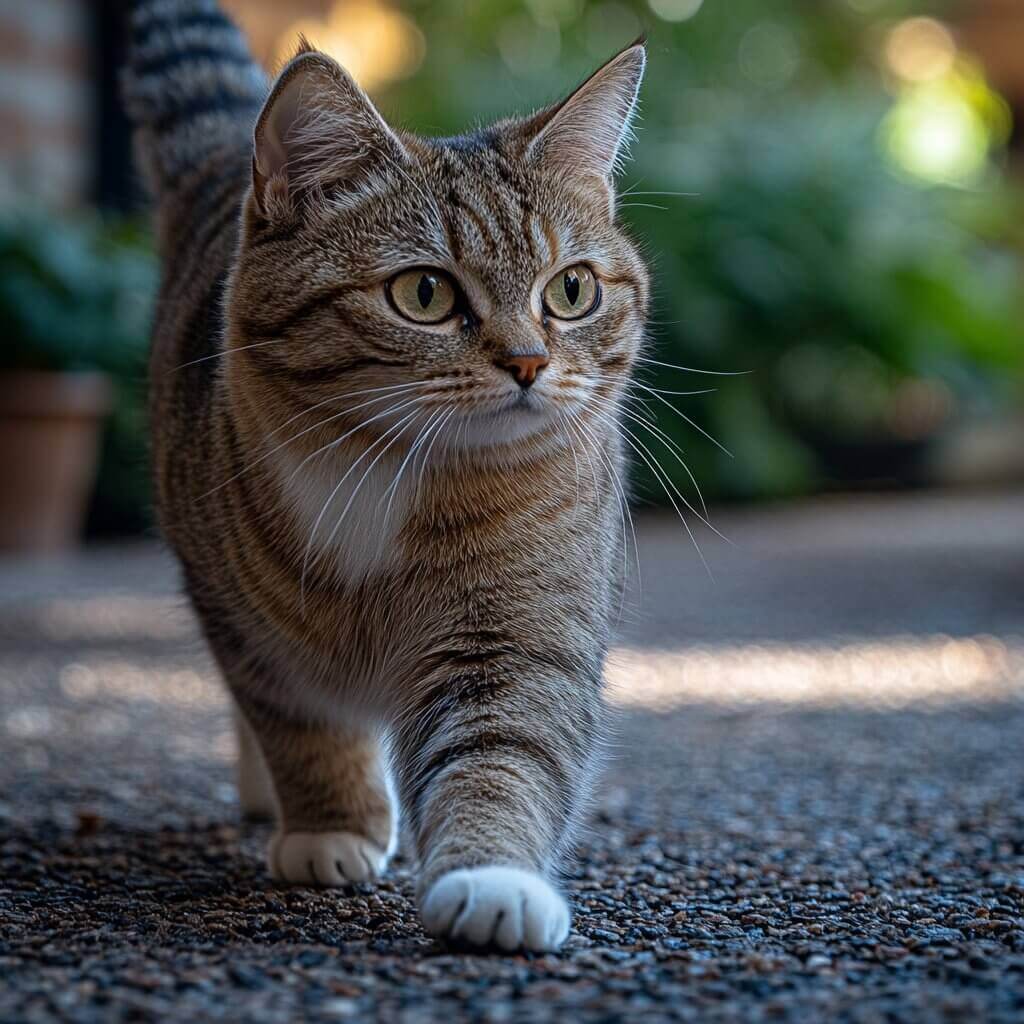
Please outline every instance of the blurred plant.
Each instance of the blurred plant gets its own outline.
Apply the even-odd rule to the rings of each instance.
[[[823,474],[847,472],[834,457],[844,446],[873,458],[885,449],[924,445],[965,410],[996,407],[1024,389],[1022,253],[1007,243],[1021,218],[1020,201],[998,163],[1009,128],[1007,109],[939,21],[918,17],[930,4],[905,0],[842,0],[809,6],[804,0],[647,0],[506,0],[486,5],[414,0],[404,5],[424,33],[427,49],[418,75],[385,91],[384,105],[400,122],[436,134],[462,130],[465,124],[548,103],[643,30],[648,34],[650,63],[641,103],[640,139],[623,180],[622,213],[643,240],[655,271],[654,360],[709,370],[753,372],[716,381],[645,363],[642,382],[676,393],[719,384],[714,395],[666,398],[733,452],[731,459],[649,392],[640,395],[659,431],[680,446],[693,473],[710,493],[744,498],[804,491],[819,485]],[[655,433],[630,420],[638,438],[657,452],[671,483],[692,495],[688,474]],[[641,491],[665,500],[663,490],[640,457],[634,461]],[[970,183],[970,190],[934,185],[934,181]]]
[[[152,300],[156,284],[156,268],[143,234],[132,222],[108,222],[94,215],[62,216],[33,212],[0,218],[0,315],[6,325],[4,346],[0,350],[0,369],[75,370],[99,369],[115,373],[138,370],[140,352],[144,352]]]
[[[629,212],[657,260],[660,359],[699,367],[756,371],[749,377],[727,382],[699,419],[737,453],[732,465],[716,456],[707,470],[726,493],[745,496],[806,488],[813,482],[814,463],[809,450],[819,439],[851,443],[926,440],[947,423],[958,407],[996,401],[1010,379],[1024,374],[1019,254],[984,242],[970,222],[979,215],[978,196],[914,186],[891,174],[874,143],[882,113],[876,101],[845,90],[787,104],[785,108],[744,109],[729,120],[689,132],[687,141],[646,148],[643,188],[656,192],[682,188],[693,196],[650,198],[651,204],[670,204],[671,217],[641,205]],[[678,389],[683,376],[658,367],[655,384]],[[660,426],[683,443],[681,425],[659,415]],[[658,167],[686,168],[668,179]]]
[[[104,219],[95,214],[61,215],[34,211],[7,215],[0,219],[0,317],[6,326],[4,343],[0,351],[0,372],[14,370],[72,371],[99,370],[108,373],[115,383],[115,408],[105,431],[97,485],[90,514],[90,530],[140,530],[149,520],[149,484],[146,457],[145,370],[150,315],[158,275],[147,234],[135,222]]]

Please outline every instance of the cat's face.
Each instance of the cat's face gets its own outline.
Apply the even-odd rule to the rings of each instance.
[[[593,415],[607,416],[624,386],[642,340],[648,290],[645,268],[633,244],[615,224],[610,176],[634,103],[644,59],[640,47],[619,56],[565,103],[526,121],[507,122],[465,138],[430,141],[392,133],[342,72],[311,53],[299,89],[283,75],[258,127],[255,181],[233,293],[234,345],[244,347],[255,371],[272,376],[297,410],[303,402],[330,414],[335,406],[398,440],[437,437],[444,445],[474,449],[510,445]],[[304,107],[317,98],[316,116],[303,118]],[[321,109],[327,99],[341,103],[338,111]]]

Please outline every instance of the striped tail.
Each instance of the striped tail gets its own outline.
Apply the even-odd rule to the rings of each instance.
[[[135,126],[136,157],[151,193],[158,199],[193,172],[207,170],[220,154],[242,152],[250,147],[252,128],[269,87],[265,75],[252,57],[241,33],[219,8],[216,0],[136,0],[133,13],[131,59],[121,82],[125,106]]]

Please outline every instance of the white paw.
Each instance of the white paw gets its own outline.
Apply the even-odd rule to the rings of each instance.
[[[279,832],[271,839],[268,849],[268,866],[273,877],[278,881],[325,886],[344,886],[352,883],[373,881],[385,871],[388,854],[367,838],[348,832],[299,832],[283,833]]]
[[[553,951],[559,948],[568,936],[570,921],[569,909],[563,897],[539,876],[530,872],[510,867],[491,866],[453,871],[443,876],[432,886],[422,903],[421,916],[425,929],[435,937],[482,946],[495,946],[503,950]]]

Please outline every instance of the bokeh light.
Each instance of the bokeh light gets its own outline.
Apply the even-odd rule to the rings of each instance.
[[[956,47],[951,33],[947,27],[933,18],[915,17],[901,22],[890,31],[886,45],[886,59],[891,70],[904,80],[911,82],[922,82],[937,79],[951,72],[956,55]]]
[[[986,165],[989,145],[989,139],[982,119],[955,87],[942,86],[934,88],[915,90],[901,98],[886,119],[884,131],[889,151],[901,168],[922,179],[936,182],[967,183],[976,178]]]
[[[503,61],[513,74],[524,77],[531,77],[548,71],[556,64],[561,50],[560,34],[557,22],[539,23],[527,15],[519,15],[505,20],[498,28],[496,42]]]
[[[612,0],[589,9],[585,18],[584,35],[588,52],[597,60],[606,59],[640,34],[642,27],[637,15],[629,6]]]
[[[331,9],[326,19],[302,18],[292,24],[279,43],[275,57],[282,64],[294,54],[300,36],[304,36],[313,45],[337,59],[367,91],[412,74],[419,68],[425,54],[426,44],[422,32],[410,18],[400,12],[369,0],[359,0],[353,3],[339,0]]]
[[[665,21],[676,22],[684,21],[696,15],[702,6],[703,0],[648,0],[649,6],[653,13]]]
[[[752,26],[744,35],[739,46],[739,61],[741,70],[745,77],[753,83],[764,88],[776,88],[788,82],[798,70],[801,57],[799,46],[793,32],[785,26],[773,21],[764,21]]]
[[[1010,112],[1004,101],[989,87],[979,66],[959,51],[951,30],[935,18],[916,17],[903,20],[889,31],[884,48],[885,66],[896,82],[897,100],[882,125],[882,137],[889,156],[901,170],[926,182],[966,185],[977,181],[988,168],[993,149],[1008,140],[1011,126]]]

